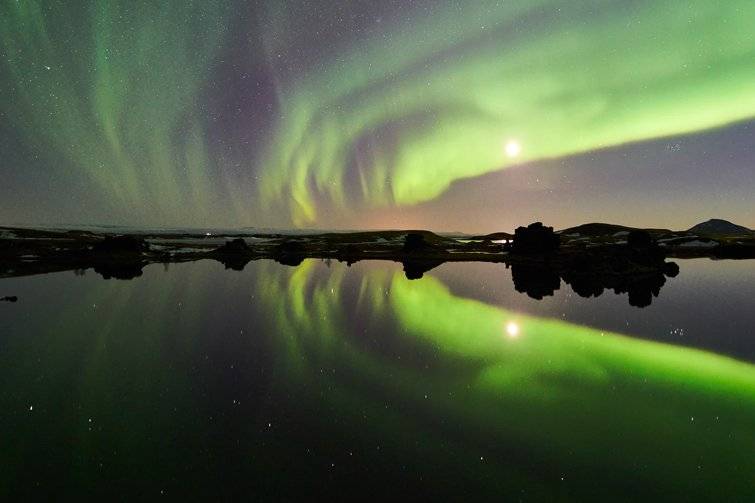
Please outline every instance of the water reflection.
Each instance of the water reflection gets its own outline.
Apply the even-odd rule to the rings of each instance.
[[[662,268],[652,268],[641,271],[624,271],[618,272],[600,267],[601,264],[589,264],[584,267],[577,267],[572,264],[566,267],[546,261],[542,262],[515,262],[504,266],[511,269],[511,277],[516,291],[527,294],[531,298],[539,300],[552,295],[560,288],[562,279],[579,296],[587,298],[600,296],[607,290],[611,290],[618,295],[627,293],[629,305],[642,308],[651,305],[653,297],[658,297],[667,277],[672,278],[678,274],[679,268],[674,262],[665,263]],[[141,277],[147,262],[137,258],[132,261],[100,262],[92,269],[105,279],[129,280]],[[414,259],[409,258],[401,262],[405,276],[409,280],[421,279],[424,274],[446,263],[442,260]],[[254,259],[248,254],[218,252],[214,258],[227,269],[242,272]],[[300,266],[305,259],[301,251],[294,247],[295,243],[284,242],[276,260],[279,264],[294,267]],[[350,266],[357,261],[348,261],[346,265]],[[226,244],[227,247],[233,245],[234,241]]]
[[[531,298],[540,300],[547,296],[552,296],[560,287],[561,279],[573,289],[579,296],[587,298],[600,296],[607,290],[611,290],[618,295],[627,293],[630,306],[643,308],[651,305],[653,297],[658,297],[667,277],[676,277],[680,271],[676,263],[667,262],[661,270],[652,270],[630,273],[618,273],[611,271],[606,272],[592,268],[576,268],[560,269],[546,262],[537,264],[511,264],[511,273],[516,291],[527,294]]]
[[[241,272],[225,271],[214,262],[175,265],[165,272],[151,265],[137,282],[106,282],[92,276],[73,278],[61,274],[13,281],[24,301],[6,307],[0,328],[5,335],[0,360],[0,408],[5,429],[16,433],[3,442],[1,496],[49,488],[107,490],[137,488],[145,494],[193,492],[194,496],[220,493],[295,497],[321,490],[342,496],[364,486],[374,495],[399,488],[408,496],[447,497],[477,496],[542,497],[565,494],[576,499],[611,498],[628,491],[636,496],[736,499],[750,489],[746,473],[755,444],[755,367],[704,351],[641,340],[558,320],[528,315],[455,294],[435,275],[410,282],[393,263],[361,263],[348,267],[306,260],[294,269],[268,261],[254,261]],[[49,316],[38,316],[39,306],[45,306]]]

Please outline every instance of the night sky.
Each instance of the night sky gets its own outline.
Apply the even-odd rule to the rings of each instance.
[[[0,0],[0,224],[108,224],[161,227],[423,228],[467,232],[506,230],[538,219],[559,228],[591,221],[683,229],[714,216],[755,228],[755,4],[752,0],[448,1],[287,1]]]

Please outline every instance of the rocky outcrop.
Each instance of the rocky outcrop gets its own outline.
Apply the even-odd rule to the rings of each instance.
[[[559,248],[560,244],[560,239],[559,235],[555,233],[552,227],[546,227],[540,222],[536,222],[524,227],[519,227],[515,230],[514,241],[511,247],[511,252],[515,254],[543,254],[556,252]]]
[[[242,271],[252,258],[253,252],[244,239],[240,238],[227,241],[221,246],[214,250],[212,253],[213,258],[223,264],[226,269]]]
[[[418,233],[411,232],[406,235],[404,240],[403,251],[408,253],[423,251],[433,248],[431,244],[427,242],[422,234]]]

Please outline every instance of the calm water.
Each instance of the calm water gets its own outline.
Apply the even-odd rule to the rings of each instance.
[[[755,261],[679,261],[682,273],[667,282],[648,308],[630,307],[626,296],[607,292],[597,298],[580,298],[565,285],[540,302],[514,290],[509,270],[494,264],[445,264],[415,281],[406,280],[398,264],[378,262],[345,265],[309,260],[297,268],[266,261],[251,262],[243,272],[228,271],[213,261],[145,268],[143,276],[131,281],[105,281],[90,270],[82,277],[69,272],[0,281],[0,295],[18,295],[18,303],[0,303],[0,499],[30,495],[54,500],[66,495],[152,498],[178,496],[293,500],[327,494],[341,500],[384,495],[425,498],[601,501],[646,498],[752,502],[755,490]]]

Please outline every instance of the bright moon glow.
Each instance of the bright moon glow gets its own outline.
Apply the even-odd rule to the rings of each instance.
[[[519,155],[521,151],[521,147],[519,143],[513,140],[511,140],[506,143],[505,148],[505,152],[508,157],[513,158]]]
[[[506,333],[511,337],[517,337],[519,333],[519,327],[517,323],[513,322],[508,322],[506,326]]]

